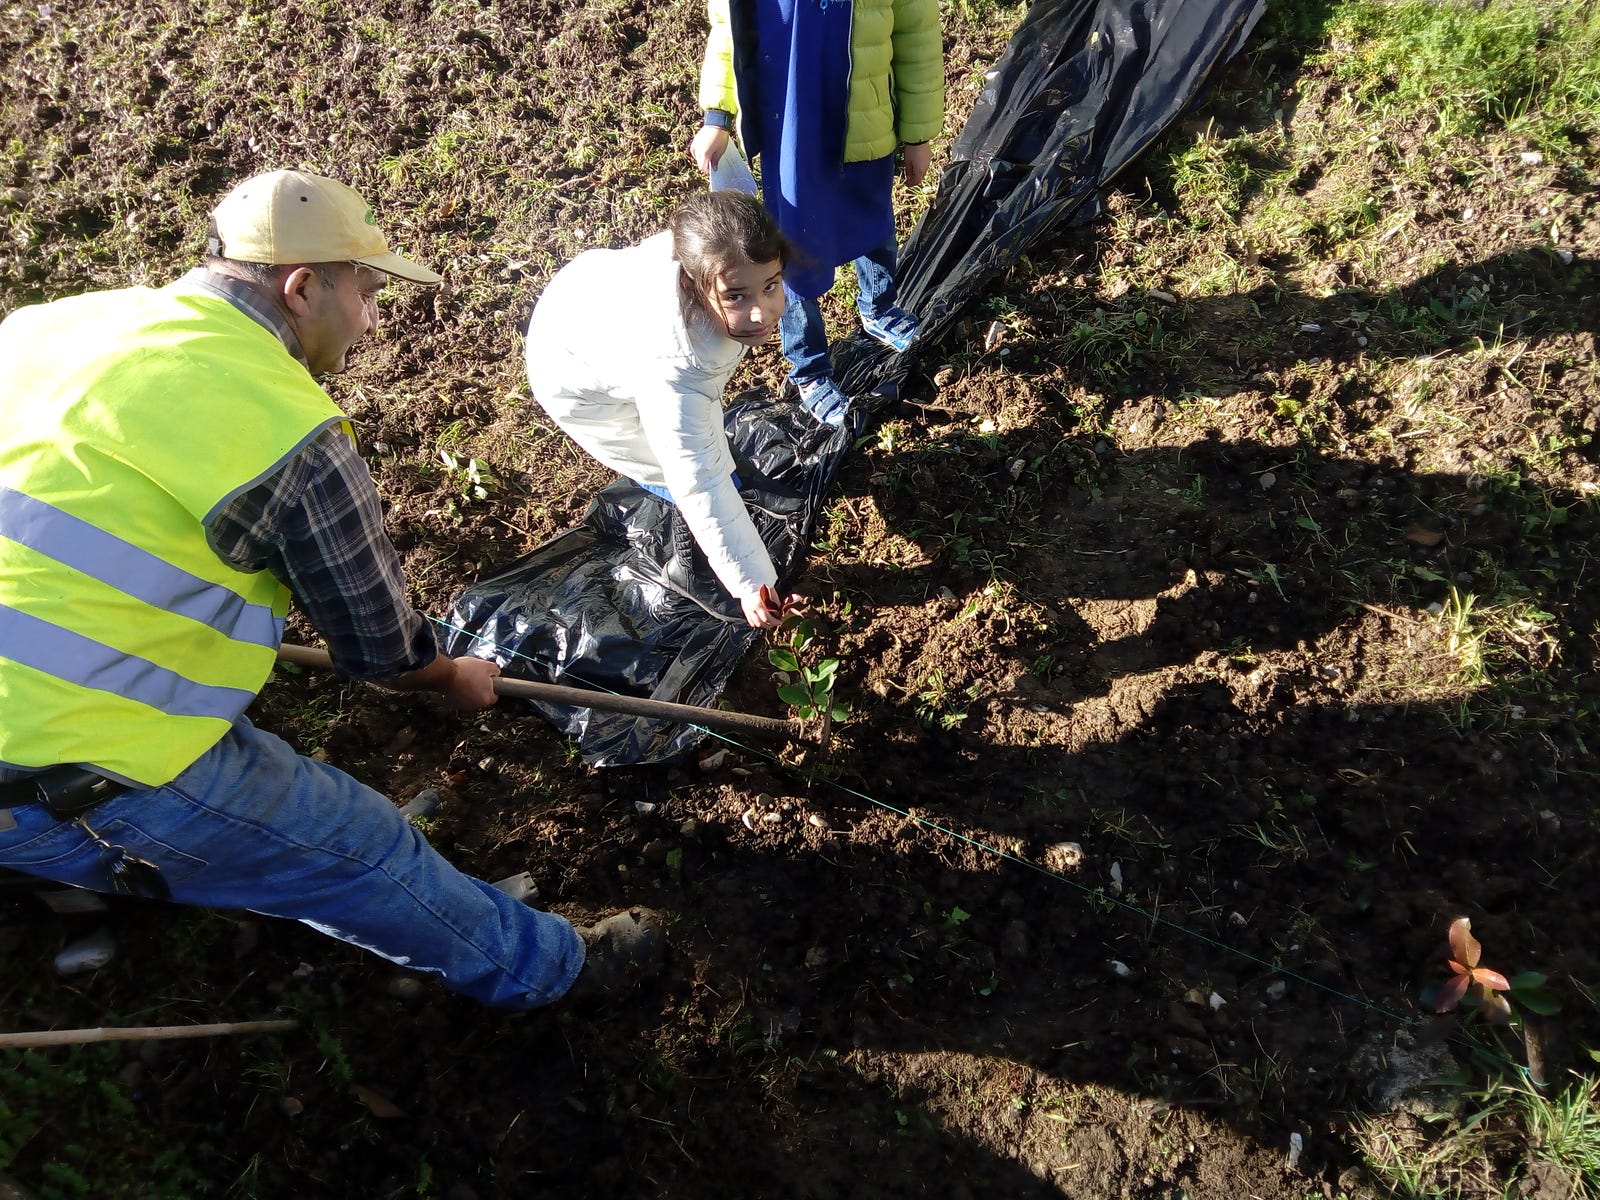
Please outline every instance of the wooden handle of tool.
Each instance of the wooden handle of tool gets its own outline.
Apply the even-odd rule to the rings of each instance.
[[[0,1050],[66,1045],[74,1045],[112,1041],[149,1041],[286,1031],[299,1027],[298,1019],[280,1019],[216,1024],[144,1027],[103,1027],[0,1034]]]
[[[799,741],[807,740],[799,722],[643,698],[617,695],[586,689],[501,677],[492,680],[497,695],[575,707],[590,708],[667,721],[787,738]],[[281,660],[305,667],[332,669],[331,656],[321,648],[284,643],[277,653]]]

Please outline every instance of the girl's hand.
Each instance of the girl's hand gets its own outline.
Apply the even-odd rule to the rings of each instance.
[[[764,587],[756,592],[747,594],[741,598],[741,603],[747,623],[753,628],[764,629],[778,628],[782,616],[780,607],[768,604],[769,589]]]
[[[691,157],[701,171],[709,175],[714,167],[718,164],[730,141],[730,136],[728,131],[719,127],[707,125],[700,128],[693,138],[690,149]]]
[[[931,145],[927,142],[904,145],[902,149],[903,167],[905,181],[908,186],[914,187],[921,183],[931,166]]]
[[[803,614],[807,599],[801,594],[792,594],[781,600],[770,586],[764,585],[753,595],[742,598],[741,603],[744,609],[747,621],[753,628],[776,628],[786,616]]]

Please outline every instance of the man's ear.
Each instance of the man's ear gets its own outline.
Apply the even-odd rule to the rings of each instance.
[[[316,271],[308,266],[296,266],[281,277],[279,288],[280,295],[287,309],[297,317],[310,315],[312,304],[310,293],[321,288],[321,281]]]

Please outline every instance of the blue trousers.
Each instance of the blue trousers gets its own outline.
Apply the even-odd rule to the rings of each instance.
[[[786,307],[779,324],[782,351],[791,366],[789,379],[798,386],[801,382],[832,375],[827,334],[818,298],[803,298],[785,286]],[[892,237],[887,244],[852,261],[858,282],[858,310],[865,319],[876,319],[896,304],[897,294],[895,280],[898,247]]]
[[[559,999],[571,985],[584,962],[584,944],[567,919],[531,908],[451,866],[401,814],[392,801],[336,769],[295,753],[282,741],[241,719],[221,742],[172,782],[159,788],[126,792],[91,810],[85,820],[104,840],[156,865],[179,903],[238,909],[293,919],[397,963],[436,976],[450,989],[494,1006],[528,1009]],[[0,866],[95,890],[110,890],[101,848],[75,823],[57,820],[39,803],[9,809],[14,826],[0,830]]]

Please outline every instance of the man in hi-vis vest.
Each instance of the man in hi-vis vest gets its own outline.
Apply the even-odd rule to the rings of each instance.
[[[449,988],[489,1004],[520,1009],[619,990],[658,959],[662,939],[656,914],[636,909],[582,929],[455,870],[385,797],[257,729],[242,715],[271,673],[292,595],[344,674],[404,691],[431,691],[468,710],[494,703],[494,662],[440,655],[428,621],[407,603],[398,556],[382,528],[380,499],[343,416],[312,377],[342,370],[350,347],[377,325],[376,296],[390,277],[436,285],[441,276],[390,251],[368,203],[342,183],[298,171],[277,171],[242,182],[214,208],[206,264],[165,287],[105,291],[20,309],[0,323],[0,865],[90,889],[131,892],[291,918],[441,979]]]

